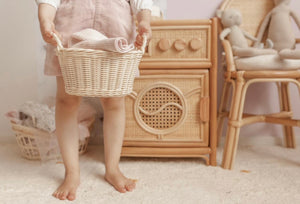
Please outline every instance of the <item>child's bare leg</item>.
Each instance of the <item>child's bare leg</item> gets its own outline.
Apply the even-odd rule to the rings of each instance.
[[[125,129],[125,104],[124,97],[116,97],[112,98],[100,98],[101,102],[104,112],[104,122],[103,126],[104,140],[104,144],[105,164],[106,170],[105,179],[116,188],[119,192],[125,193],[127,191],[132,191],[135,187],[135,181],[131,179],[125,177],[121,172],[119,168],[119,163],[122,146],[124,133]]]
[[[56,132],[61,153],[65,168],[65,178],[63,182],[53,194],[57,198],[62,200],[66,199],[70,200],[74,200],[76,195],[76,191],[78,187],[80,182],[78,146],[78,142],[79,134],[77,118],[78,110],[81,98],[76,96],[72,96],[65,93],[64,84],[62,77],[57,77],[56,116]]]

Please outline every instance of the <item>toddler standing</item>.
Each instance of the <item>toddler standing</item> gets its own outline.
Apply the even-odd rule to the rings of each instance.
[[[142,37],[145,33],[148,40],[151,36],[150,19],[151,14],[152,0],[35,0],[39,4],[38,10],[41,33],[44,40],[48,43],[47,48],[45,66],[44,71],[46,75],[56,76],[57,85],[56,104],[56,131],[59,145],[65,168],[65,177],[63,182],[52,195],[61,200],[74,200],[76,196],[76,191],[79,185],[80,181],[78,146],[78,138],[79,134],[77,121],[78,108],[82,97],[70,95],[65,92],[64,83],[55,50],[56,43],[51,33],[56,33],[61,39],[65,47],[67,47],[67,42],[72,34],[87,28],[91,28],[100,32],[109,38],[118,37],[125,37],[129,43],[135,43],[135,46],[140,47],[143,41]],[[125,104],[124,97],[113,97],[109,98],[99,98],[104,111],[104,122],[103,126],[104,142],[105,168],[105,179],[120,192],[124,193],[128,191],[132,191],[135,187],[135,181],[124,176],[119,168],[119,163],[122,146],[125,127]],[[135,33],[135,23],[133,17],[135,15],[138,22],[138,34]]]

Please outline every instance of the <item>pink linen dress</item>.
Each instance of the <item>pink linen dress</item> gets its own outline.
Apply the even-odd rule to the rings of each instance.
[[[62,36],[62,42],[64,47],[68,47],[68,42],[72,34],[87,28],[91,28],[100,32],[109,38],[118,37],[123,37],[127,39],[129,43],[133,43],[135,39],[135,25],[130,5],[127,0],[61,0],[61,3],[57,10],[55,19],[54,21],[56,29]],[[57,56],[56,55],[54,46],[47,44],[45,66],[44,71],[45,75],[56,76],[62,76]],[[137,71],[137,77],[139,74],[137,69]]]

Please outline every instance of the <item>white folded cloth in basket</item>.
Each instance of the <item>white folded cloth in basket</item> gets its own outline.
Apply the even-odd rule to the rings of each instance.
[[[10,111],[5,114],[6,116],[11,122],[25,126],[39,129],[45,131],[49,133],[55,133],[56,128],[55,125],[55,107],[50,107],[47,105],[32,101],[27,101],[21,105],[18,111],[14,110]],[[77,120],[78,118],[79,138],[80,140],[84,140],[85,138],[90,136],[89,127],[93,122],[95,117],[96,111],[92,106],[84,102],[82,102],[79,107],[78,111]]]
[[[71,35],[71,38],[69,42],[69,47],[76,48],[92,49],[99,50],[111,51],[115,52],[124,53],[128,52],[134,49],[135,48],[133,44],[128,44],[128,42],[125,38],[121,37],[113,38],[108,38],[104,35],[97,31],[93,29],[85,29],[83,30],[75,33]]]

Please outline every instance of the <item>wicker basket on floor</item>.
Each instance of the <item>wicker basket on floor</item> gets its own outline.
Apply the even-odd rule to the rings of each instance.
[[[68,94],[73,95],[93,97],[116,97],[128,95],[132,92],[134,79],[141,59],[144,53],[146,43],[146,39],[144,36],[144,42],[141,50],[136,49],[126,53],[121,53],[99,50],[76,48],[64,48],[59,38],[54,33],[53,35],[57,43],[57,48],[56,52],[58,57],[65,85],[65,89]]]
[[[23,157],[30,160],[39,160],[41,159],[41,155],[39,149],[37,139],[41,140],[45,143],[50,142],[52,136],[51,133],[34,128],[25,126],[11,122],[12,128],[13,132],[14,131],[19,148]],[[89,136],[83,140],[84,141],[79,140],[79,153],[80,155],[85,153],[86,152],[89,140]],[[51,159],[52,158],[56,158],[60,156],[58,155],[52,155]]]

